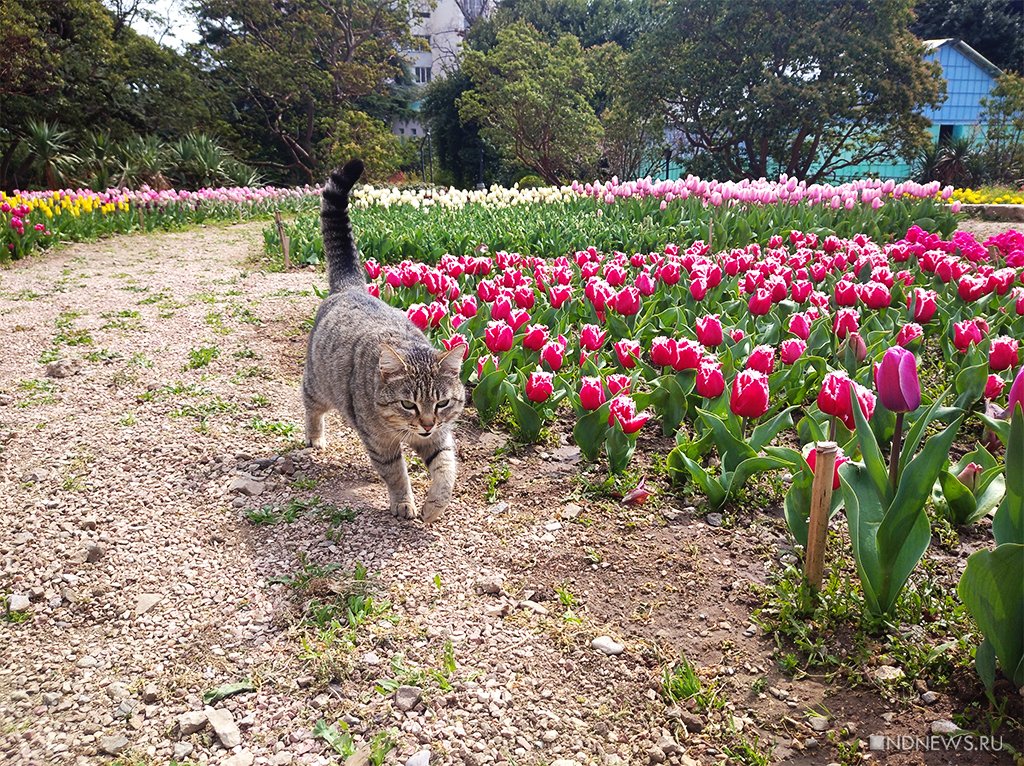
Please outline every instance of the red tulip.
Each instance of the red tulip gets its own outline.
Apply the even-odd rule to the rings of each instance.
[[[810,334],[811,326],[811,321],[807,314],[802,312],[798,312],[790,316],[787,328],[789,332],[795,335],[799,338],[806,341]]]
[[[414,303],[406,311],[408,317],[413,324],[421,330],[425,330],[430,324],[430,314],[426,305],[419,303]]]
[[[630,316],[635,315],[641,310],[641,299],[639,291],[635,286],[626,286],[615,295],[613,307],[619,314]]]
[[[843,453],[842,449],[838,449],[834,468],[833,483],[833,490],[839,490],[840,484],[839,467],[843,464],[849,461],[850,458]],[[812,447],[806,458],[806,460],[813,474],[815,470],[816,464],[816,450]]]
[[[463,361],[468,357],[469,349],[469,344],[467,338],[463,335],[459,333],[455,333],[450,338],[442,340],[442,344],[446,350],[450,350],[457,346],[461,345],[463,348]]]
[[[775,361],[775,351],[771,346],[762,344],[755,347],[747,359],[745,364],[746,368],[758,371],[767,375],[771,374]]]
[[[594,351],[599,350],[607,337],[607,332],[592,324],[588,324],[581,327],[580,344],[583,349]]]
[[[529,322],[530,318],[529,313],[524,309],[513,309],[510,313],[509,317],[507,321],[513,328],[516,331]]]
[[[752,293],[748,303],[748,308],[751,314],[758,316],[766,315],[770,312],[772,305],[771,293],[768,289],[759,287]]]
[[[768,376],[755,370],[743,370],[738,373],[733,381],[730,399],[730,407],[732,412],[738,416],[748,418],[756,418],[762,416],[769,409],[769,393]]]
[[[498,320],[508,321],[514,306],[513,298],[503,293],[497,295],[494,299],[491,306],[491,319]]]
[[[698,341],[704,346],[712,348],[716,347],[723,342],[723,328],[718,314],[708,314],[697,318],[695,324],[695,329]]]
[[[891,294],[889,289],[885,284],[878,282],[869,282],[860,288],[860,296],[865,305],[874,310],[878,310],[889,306],[891,302]]]
[[[606,400],[604,390],[600,378],[584,376],[581,379],[579,396],[581,405],[585,410],[597,410]]]
[[[673,366],[675,371],[679,371],[693,369],[697,369],[703,356],[703,349],[701,345],[695,341],[686,338],[677,340],[676,345],[676,358]]]
[[[875,383],[879,398],[886,408],[895,413],[904,413],[916,410],[921,405],[921,392],[918,379],[916,358],[913,353],[900,346],[894,346],[886,351],[881,362],[875,369]]]
[[[613,348],[621,366],[626,369],[631,369],[635,367],[641,353],[641,347],[638,341],[624,339],[614,342]]]
[[[528,325],[522,341],[524,347],[533,351],[537,351],[541,349],[548,340],[549,334],[549,330],[547,326],[539,324]]]
[[[640,430],[651,416],[645,412],[637,413],[635,403],[628,395],[621,395],[612,400],[610,407],[609,425],[618,424],[624,433],[632,434]]]
[[[641,272],[636,278],[634,282],[635,286],[642,296],[652,296],[657,290],[657,285],[654,279],[646,272]]]
[[[992,340],[989,353],[989,360],[990,368],[996,372],[1000,372],[1009,369],[1017,364],[1018,358],[1019,344],[1017,340],[1006,336],[999,336]]]
[[[858,313],[855,309],[845,308],[840,309],[836,312],[833,324],[833,328],[836,335],[839,339],[845,338],[848,333],[859,331],[859,317]]]
[[[478,310],[476,298],[473,296],[465,296],[462,300],[458,308],[458,311],[463,317],[470,318],[476,315]]]
[[[901,328],[896,338],[897,345],[904,347],[908,346],[913,342],[923,337],[923,329],[918,323],[909,323]]]
[[[721,364],[717,359],[707,358],[702,359],[697,371],[695,389],[700,396],[710,399],[717,398],[725,391],[725,382]]]
[[[659,336],[653,339],[651,347],[651,361],[653,365],[662,367],[673,366],[676,360],[676,340],[663,336]]]
[[[547,400],[553,392],[553,373],[537,370],[532,372],[526,382],[525,387],[527,397],[532,401],[538,403]]]
[[[908,306],[911,306],[914,321],[923,324],[928,323],[934,316],[937,311],[937,292],[922,288],[915,288],[912,293],[908,297]]]
[[[842,280],[836,283],[834,291],[836,305],[840,307],[851,307],[856,305],[857,299],[857,288],[855,283],[847,280]]]
[[[731,339],[734,343],[738,343],[744,339],[745,333],[740,328],[736,328],[729,331],[729,335]]]
[[[780,346],[780,357],[782,362],[787,365],[792,365],[803,355],[808,345],[800,338],[784,340]]]
[[[496,370],[498,368],[499,362],[498,358],[492,355],[481,355],[477,360],[477,374],[478,378],[483,377],[485,367],[488,362],[492,362]]]
[[[852,408],[851,395],[851,386],[853,386],[861,411],[866,419],[870,419],[874,412],[875,406],[875,395],[867,389],[851,380],[845,372],[831,372],[826,375],[817,399],[818,406],[822,412],[839,418],[849,430],[854,430],[856,425]]]
[[[975,323],[972,319],[954,323],[954,346],[962,353],[966,353],[970,345],[980,343],[982,339],[982,333],[976,322]]]
[[[957,285],[957,292],[959,297],[966,302],[972,302],[977,300],[989,292],[989,280],[979,275],[965,274],[959,278]]]
[[[550,294],[549,301],[551,306],[557,309],[562,307],[571,297],[571,287],[568,285],[555,285],[550,288]]]
[[[493,353],[500,353],[512,349],[514,332],[512,327],[502,320],[488,322],[485,331],[485,343],[488,349]]]
[[[560,370],[564,362],[565,344],[558,341],[548,341],[542,348],[540,354],[541,359],[551,370],[556,371]]]
[[[607,388],[612,396],[629,393],[631,386],[631,380],[629,376],[624,374],[612,374],[607,376],[606,381]]]
[[[994,374],[990,374],[987,379],[984,395],[984,398],[989,399],[996,399],[1000,397],[1005,387],[1005,383],[1002,378]]]

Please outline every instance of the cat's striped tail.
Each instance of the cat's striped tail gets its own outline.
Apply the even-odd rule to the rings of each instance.
[[[347,286],[362,284],[366,281],[353,235],[348,211],[350,191],[363,173],[364,165],[360,159],[352,159],[341,168],[332,172],[322,192],[321,225],[328,272],[329,290],[333,293]]]

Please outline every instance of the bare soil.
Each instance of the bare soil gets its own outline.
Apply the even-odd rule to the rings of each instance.
[[[317,307],[315,272],[269,273],[259,267],[261,223],[77,244],[0,271],[0,335],[8,345],[0,371],[0,595],[30,596],[28,610],[0,616],[0,762],[15,764],[321,764],[347,762],[313,733],[318,721],[348,730],[357,746],[387,732],[396,744],[382,762],[401,765],[426,748],[433,764],[670,764],[763,763],[1010,764],[1011,753],[947,750],[868,751],[869,736],[927,737],[932,723],[984,708],[974,675],[962,671],[923,702],[928,685],[878,681],[876,671],[895,660],[879,654],[851,675],[817,667],[784,674],[777,659],[792,648],[754,623],[754,612],[794,551],[771,492],[709,518],[697,499],[676,495],[651,472],[655,498],[631,508],[598,487],[603,475],[584,466],[561,425],[546,445],[516,448],[502,431],[482,429],[469,409],[459,431],[461,478],[453,508],[432,528],[390,517],[385,492],[353,436],[334,418],[323,454],[302,449],[299,386],[307,322]],[[351,571],[364,565],[380,609],[351,631],[316,622],[315,606],[352,587]],[[204,709],[203,694],[245,679],[255,688],[216,702],[240,726],[240,743],[227,745],[208,727],[182,734],[180,715]],[[711,706],[665,700],[660,679],[684,655],[718,702]],[[986,543],[985,530],[929,552],[937,582],[955,583],[969,551]],[[356,514],[350,521],[311,511],[260,527],[246,513],[313,497]],[[47,377],[45,361],[54,357],[80,364],[68,378]],[[418,687],[423,697],[408,710],[399,709],[394,684]],[[251,498],[228,490],[237,477],[251,477],[263,490]],[[596,636],[610,636],[625,647],[614,657],[590,647]],[[648,466],[666,441],[651,437],[642,444],[640,466]],[[1000,224],[969,222],[963,227],[986,237]],[[414,467],[414,484],[422,497],[427,475]],[[810,715],[827,718],[826,731],[812,730]],[[1010,691],[1008,712],[1019,716],[1019,696]]]

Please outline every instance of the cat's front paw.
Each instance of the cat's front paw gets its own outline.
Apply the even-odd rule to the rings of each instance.
[[[306,447],[311,447],[315,449],[321,450],[326,449],[327,442],[325,437],[326,436],[322,435],[314,439],[307,438],[306,443]]]
[[[422,510],[422,519],[425,524],[429,524],[435,522],[441,515],[449,503],[436,498],[427,497]]]
[[[396,503],[392,503],[391,510],[392,514],[397,518],[407,520],[416,518],[418,514],[415,503],[411,500]]]

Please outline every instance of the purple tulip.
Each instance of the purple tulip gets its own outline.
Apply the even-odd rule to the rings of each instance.
[[[913,353],[899,346],[894,346],[886,351],[881,362],[875,369],[875,382],[880,400],[885,407],[896,414],[915,411],[921,404],[921,392],[917,374],[916,359]]]

